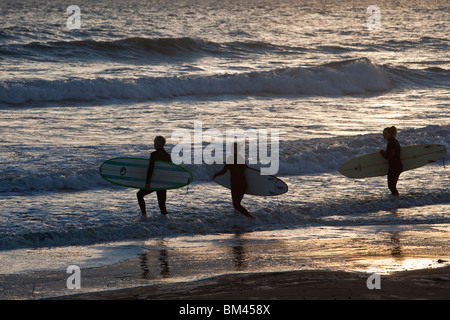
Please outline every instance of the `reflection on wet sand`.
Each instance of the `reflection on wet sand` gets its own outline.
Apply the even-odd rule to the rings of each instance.
[[[235,271],[244,271],[246,268],[247,270],[248,262],[246,261],[247,257],[246,252],[244,247],[245,243],[245,239],[241,239],[241,234],[236,234],[235,237],[236,240],[232,247],[234,261]]]
[[[159,251],[160,255],[159,259],[161,270],[160,275],[164,278],[170,277],[170,272],[168,260],[168,252],[166,249],[162,249]]]
[[[433,251],[429,250],[431,243],[442,241],[441,232],[435,233],[424,231],[401,230],[387,226],[374,226],[370,227],[323,227],[317,235],[317,228],[310,228],[242,233],[170,238],[150,243],[152,248],[139,256],[139,263],[142,279],[153,282],[166,281],[194,280],[228,273],[253,272],[272,272],[298,270],[366,271],[369,266],[378,266],[383,273],[388,273],[426,267],[443,267],[442,261],[449,261],[448,251],[443,247],[434,244]],[[423,233],[427,234],[427,243],[423,243]]]
[[[297,271],[304,271],[308,274],[328,274],[332,277],[337,274],[346,275],[354,271],[353,276],[364,277],[372,269],[384,275],[402,271],[443,267],[450,265],[448,246],[450,238],[450,226],[443,224],[430,226],[393,226],[385,225],[363,226],[334,226],[312,227],[257,232],[186,236],[151,240],[139,243],[140,251],[136,251],[136,245],[128,243],[115,244],[125,250],[133,250],[135,257],[120,263],[97,268],[82,267],[82,288],[84,292],[143,286],[156,284],[183,283],[197,287],[196,280],[207,279],[215,289],[214,276],[230,275],[230,279],[241,279],[247,277],[261,280],[269,274]],[[49,271],[7,276],[3,276],[1,290],[10,297],[44,297],[71,294],[65,286],[60,286],[60,278],[65,276],[65,270],[61,272]],[[54,249],[43,252],[33,250],[31,254],[51,254],[56,257],[70,256],[75,252],[64,247],[64,251]],[[110,247],[99,246],[88,252],[93,260],[103,255],[111,256]],[[83,257],[84,250],[77,255]],[[234,288],[238,283],[229,285]],[[27,258],[33,257],[27,252]],[[295,273],[300,277],[301,273]]]
[[[158,277],[151,274],[151,264],[153,263],[152,259],[154,251],[148,251],[138,256],[139,264],[140,268],[142,272],[141,279],[146,280],[151,280]],[[159,257],[156,263],[159,264],[160,270],[159,275],[163,278],[169,278],[171,274],[169,264],[169,256],[168,252],[163,241],[158,244],[162,247],[156,251],[159,253]]]
[[[391,251],[391,255],[394,257],[401,257],[402,255],[402,248],[400,238],[400,233],[398,232],[393,232],[390,238],[391,245],[392,243]]]

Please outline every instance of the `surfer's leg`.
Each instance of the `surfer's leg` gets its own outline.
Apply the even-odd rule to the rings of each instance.
[[[244,195],[244,191],[238,189],[238,190],[232,188],[232,197],[233,207],[244,215],[251,218],[254,218],[248,211],[246,208],[241,205],[241,201],[242,201]]]
[[[168,214],[166,207],[167,190],[158,190],[157,192],[158,204],[161,211],[161,213],[165,215]]]
[[[142,215],[146,215],[146,207],[144,199],[144,196],[149,194],[153,191],[149,191],[144,189],[140,189],[137,193],[137,197],[138,201],[142,214]]]
[[[389,170],[388,175],[388,186],[390,190],[393,195],[399,195],[399,193],[396,187],[401,171],[395,170]]]

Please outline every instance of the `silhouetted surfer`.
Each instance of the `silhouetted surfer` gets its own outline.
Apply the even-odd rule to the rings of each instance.
[[[159,160],[168,162],[172,162],[171,157],[165,150],[164,146],[166,142],[165,138],[161,136],[157,136],[154,140],[154,146],[156,151],[152,152],[150,156],[149,165],[147,173],[145,189],[142,189],[137,192],[137,197],[140,208],[143,216],[146,216],[146,207],[144,197],[145,196],[151,193],[156,190],[150,190],[150,180],[153,172],[155,160]],[[167,215],[166,204],[167,190],[157,190],[156,192],[157,194],[158,204],[162,214]]]
[[[241,213],[246,216],[255,219],[241,204],[247,185],[245,174],[245,170],[247,166],[242,158],[238,159],[238,144],[234,142],[234,146],[233,158],[229,158],[223,168],[212,176],[213,181],[217,176],[225,174],[228,170],[230,171],[231,189],[233,207]]]
[[[388,186],[393,195],[400,195],[396,187],[399,177],[403,170],[403,166],[400,157],[401,151],[401,147],[399,143],[396,138],[397,136],[397,130],[395,126],[393,126],[384,129],[383,133],[384,139],[388,141],[387,147],[386,151],[382,150],[380,152],[383,157],[388,160],[389,164],[388,177]]]

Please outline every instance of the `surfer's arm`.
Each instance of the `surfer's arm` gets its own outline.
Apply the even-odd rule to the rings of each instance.
[[[390,159],[391,157],[395,155],[395,148],[393,147],[391,142],[389,142],[387,146],[387,147],[386,151],[382,150],[380,152],[382,156],[386,159]]]
[[[218,176],[225,174],[228,169],[228,165],[226,163],[223,168],[219,171],[215,173],[212,177],[213,180]]]

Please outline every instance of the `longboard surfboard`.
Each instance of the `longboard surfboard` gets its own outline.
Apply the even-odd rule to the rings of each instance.
[[[99,167],[101,177],[111,183],[122,186],[131,188],[144,189],[145,187],[147,172],[149,163],[149,159],[141,158],[136,158],[120,157],[107,160]],[[156,160],[154,170],[150,182],[150,190],[164,190],[180,188],[185,186],[191,183],[193,179],[192,172],[183,167],[172,163]]]
[[[272,175],[261,175],[260,170],[258,170],[253,168],[247,167],[245,171],[245,175],[247,183],[247,188],[245,194],[253,195],[266,196],[274,196],[283,194],[287,192],[288,188],[287,184],[280,179]],[[215,178],[216,183],[225,187],[231,189],[230,173],[228,169],[227,172],[224,174]],[[207,173],[211,179],[215,172],[219,172],[224,166],[224,164],[213,164],[207,166]]]
[[[388,162],[379,152],[376,152],[354,158],[343,163],[338,170],[344,176],[352,178],[363,178],[381,176],[387,175],[389,167]],[[401,148],[401,159],[404,171],[415,169],[437,161],[445,156],[447,152],[445,146],[436,144],[420,144],[407,146]]]

